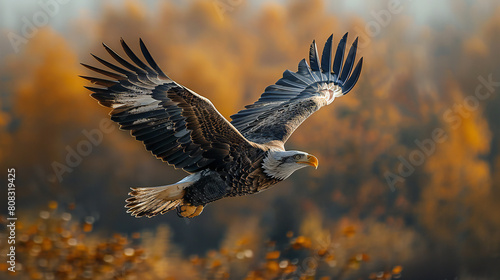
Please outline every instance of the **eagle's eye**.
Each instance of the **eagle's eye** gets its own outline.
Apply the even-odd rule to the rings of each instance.
[[[297,154],[292,157],[296,160],[299,160],[302,156],[298,154]]]

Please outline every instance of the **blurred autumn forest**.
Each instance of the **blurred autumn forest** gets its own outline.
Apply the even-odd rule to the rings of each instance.
[[[0,162],[4,175],[11,166],[17,170],[18,261],[22,266],[15,276],[7,273],[3,260],[0,273],[21,279],[247,279],[471,279],[500,279],[500,138],[498,83],[500,79],[500,6],[492,1],[487,13],[468,1],[449,4],[450,19],[419,24],[408,14],[393,14],[390,23],[374,34],[367,29],[368,21],[356,15],[328,13],[326,0],[277,2],[252,8],[245,0],[232,7],[224,1],[158,2],[154,14],[140,1],[126,1],[121,6],[99,3],[100,15],[82,14],[68,23],[69,34],[63,34],[49,26],[41,27],[18,53],[6,55],[0,70]],[[299,60],[307,57],[309,44],[316,38],[319,49],[332,32],[336,41],[349,30],[349,43],[360,36],[359,56],[366,58],[362,75],[353,91],[309,118],[290,138],[286,148],[306,151],[319,157],[319,169],[304,169],[270,190],[254,196],[225,199],[208,206],[202,215],[191,220],[181,219],[173,213],[150,219],[134,219],[122,208],[130,186],[154,186],[174,182],[185,174],[157,160],[126,132],[110,129],[81,161],[62,175],[54,171],[54,162],[65,164],[69,149],[74,149],[107,118],[108,109],[98,106],[83,87],[86,82],[77,76],[88,73],[78,62],[96,65],[88,52],[107,58],[101,41],[118,50],[120,36],[136,51],[141,37],[165,73],[178,82],[209,98],[226,118],[257,98],[267,86],[277,81],[285,69],[296,71]],[[366,7],[375,11],[386,8],[386,3]],[[2,233],[0,242],[4,256],[6,235]]]

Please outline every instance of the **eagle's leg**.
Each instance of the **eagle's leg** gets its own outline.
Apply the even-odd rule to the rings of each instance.
[[[188,217],[191,218],[197,216],[201,214],[204,208],[204,206],[200,205],[201,206],[196,206],[196,208],[193,214],[190,216]]]
[[[182,205],[177,208],[178,214],[181,217],[193,218],[194,217],[200,215],[204,208],[204,206],[203,205],[197,206],[189,205],[183,204],[185,205]]]

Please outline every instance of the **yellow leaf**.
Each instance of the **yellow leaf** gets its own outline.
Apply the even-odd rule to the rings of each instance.
[[[266,259],[278,259],[280,256],[280,252],[278,251],[271,251],[273,252],[268,252],[266,256]]]

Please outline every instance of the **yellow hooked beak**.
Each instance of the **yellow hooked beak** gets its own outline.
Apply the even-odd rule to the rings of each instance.
[[[318,159],[316,157],[312,155],[308,155],[307,157],[307,161],[299,161],[296,163],[307,164],[316,168],[317,170],[318,164]]]

